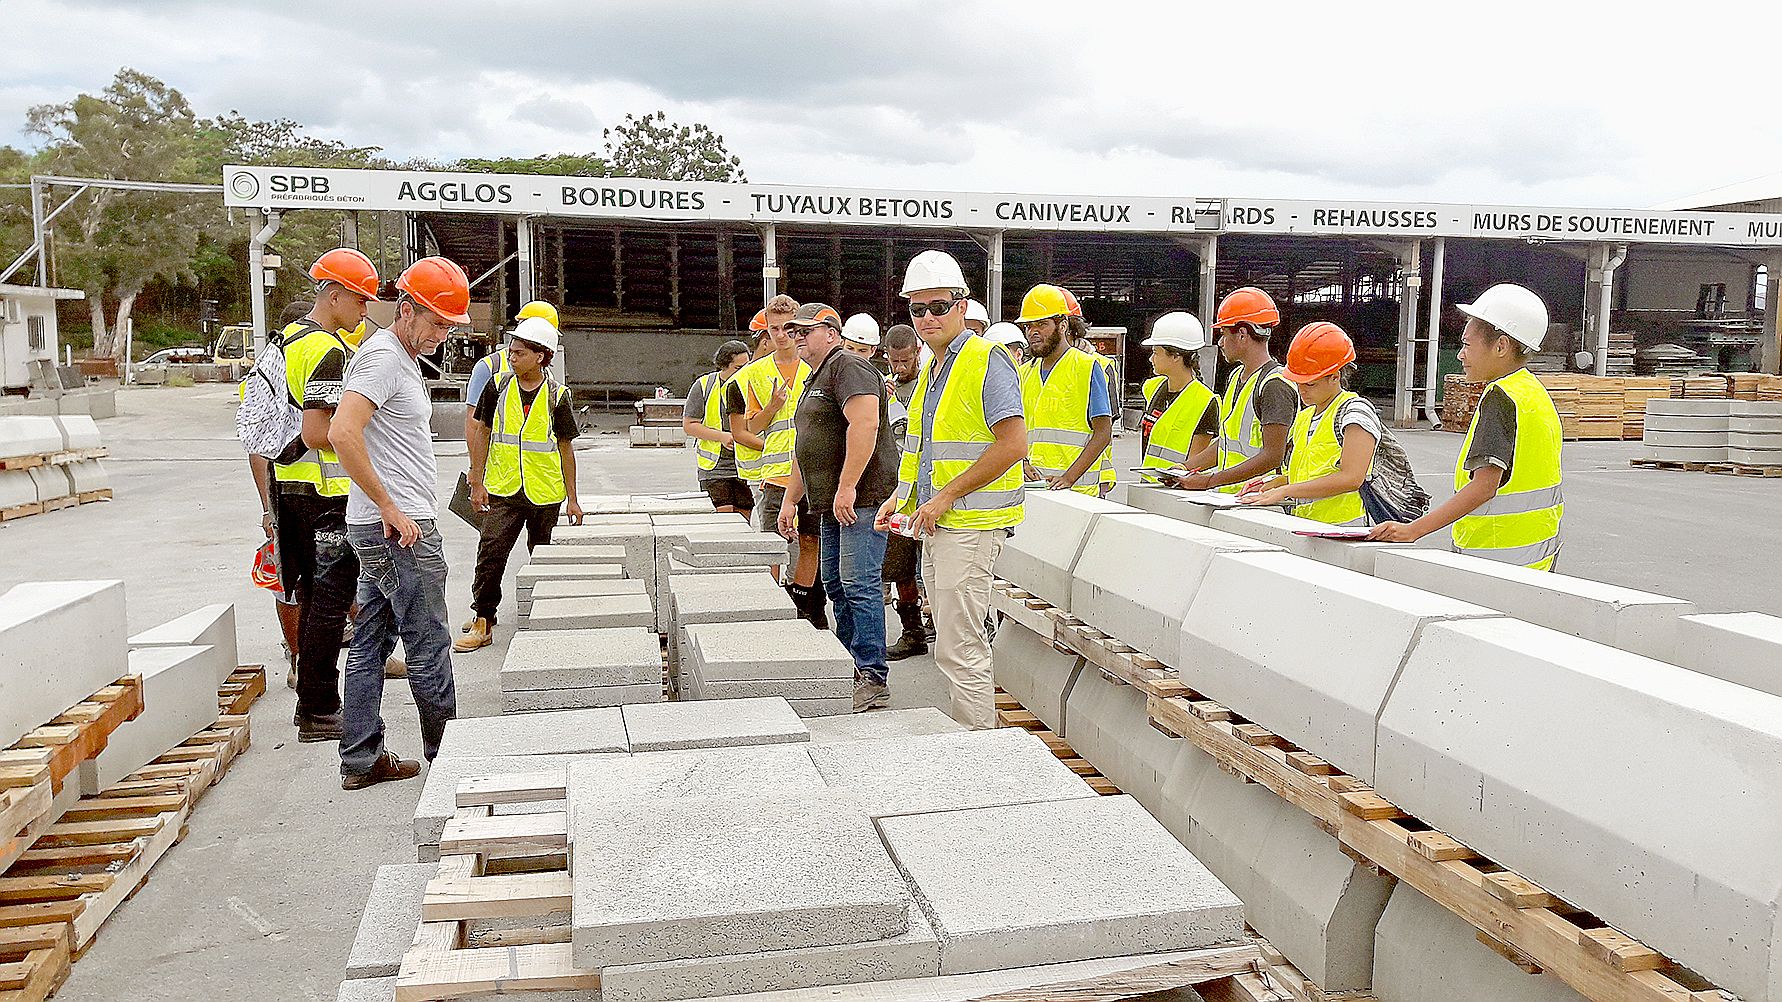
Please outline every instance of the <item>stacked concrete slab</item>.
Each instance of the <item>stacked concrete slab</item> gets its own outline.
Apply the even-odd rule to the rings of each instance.
[[[215,648],[207,646],[144,647],[129,652],[129,671],[142,677],[142,712],[112,733],[103,751],[80,764],[80,787],[87,796],[100,793],[217,721],[218,714]]]
[[[386,865],[377,868],[348,958],[346,972],[348,980],[390,977],[398,973],[404,955],[412,945],[422,917],[422,903],[427,884],[438,875],[438,863],[429,862]]]
[[[1533,570],[1463,554],[1421,549],[1404,549],[1382,554],[1375,564],[1376,576],[1482,606],[1543,626],[1665,661],[1674,656],[1677,619],[1695,612],[1694,603],[1581,578]]]
[[[1646,403],[1642,440],[1646,457],[1660,461],[1716,463],[1727,461],[1730,441],[1730,418],[1735,401],[1720,399],[1650,399]]]
[[[648,595],[616,594],[570,598],[533,599],[526,614],[525,631],[541,630],[560,631],[612,628],[641,628],[655,633],[655,610]]]
[[[778,697],[627,705],[623,710],[628,740],[634,752],[809,742],[810,732],[788,701]]]
[[[107,468],[101,460],[94,458],[69,463],[58,466],[68,480],[70,492],[75,495],[83,495],[111,488],[111,482]]]
[[[1093,797],[1098,794],[1062,764],[1038,737],[1014,727],[984,731],[880,738],[809,746],[809,757],[832,791],[856,804],[875,818]]]
[[[119,581],[60,581],[22,583],[0,595],[0,747],[5,747],[129,672],[123,583]]]
[[[1089,539],[1091,527],[1101,516],[1128,514],[1131,508],[1074,492],[1034,492],[1027,500],[1024,522],[1004,544],[994,569],[996,576],[1013,582],[1052,605],[1069,611],[1071,599],[1071,572]]]
[[[459,718],[448,722],[439,751],[439,757],[469,757],[626,752],[629,748],[621,710],[614,706],[525,713],[507,713],[492,717]]]
[[[500,673],[504,712],[590,707],[609,707],[627,703],[656,702],[664,699],[660,642],[656,634],[641,623],[618,627],[555,630],[543,628],[535,615],[529,628],[517,632],[510,643]],[[545,608],[556,602],[601,601],[597,599],[537,600],[535,608]]]
[[[555,543],[534,549],[527,563],[541,565],[562,564],[592,565],[603,564],[623,566],[625,551],[623,546],[596,544]]]
[[[1684,667],[1774,695],[1782,695],[1782,618],[1754,612],[1684,616],[1679,618],[1674,661]]]
[[[805,723],[809,731],[809,741],[814,744],[868,740],[889,737],[961,733],[967,730],[945,713],[933,707],[918,707],[898,710],[880,710],[868,713],[808,718]]]
[[[797,611],[788,593],[763,569],[671,575],[666,584],[668,660],[671,673],[680,673],[685,630],[692,626],[715,623],[741,623],[796,619]]]
[[[0,458],[13,458],[62,452],[63,434],[54,417],[37,415],[0,415]]]
[[[1334,526],[1270,509],[1230,509],[1213,513],[1210,520],[1211,527],[1273,544],[1304,557],[1363,573],[1373,573],[1378,553],[1405,548],[1409,545],[1320,538],[1303,534],[1330,531]]]
[[[1005,619],[998,627],[992,650],[996,683],[1054,732],[1069,739],[1066,709],[1073,685],[1085,666],[1080,656],[1059,652],[1048,637],[1043,637],[1017,622]]]
[[[102,445],[101,435],[93,416],[81,414],[55,416],[54,420],[61,434],[61,450],[66,451],[83,451],[97,449]]]
[[[1731,462],[1763,466],[1782,465],[1782,402],[1734,401],[1729,417],[1728,458]]]
[[[629,578],[538,577],[528,591],[518,596],[519,625],[523,628],[527,626],[533,600],[544,599],[598,598],[629,595],[647,598],[648,592],[646,582]]]
[[[214,674],[213,688],[221,686],[240,664],[233,604],[214,604],[201,607],[192,612],[128,638],[128,644],[133,649],[158,647],[207,646],[211,648],[209,656]]]
[[[631,425],[629,429],[629,444],[633,447],[650,447],[683,446],[689,439],[681,427],[669,425]]]
[[[855,665],[849,652],[830,631],[812,629],[804,620],[785,618],[775,620],[694,624],[683,628],[682,679],[685,696],[698,700],[778,696],[785,698],[800,716],[819,716],[851,712]]]

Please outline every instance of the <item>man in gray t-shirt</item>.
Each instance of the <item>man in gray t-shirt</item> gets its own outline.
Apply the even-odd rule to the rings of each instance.
[[[343,393],[331,427],[330,440],[352,482],[346,516],[348,538],[359,561],[358,614],[345,672],[340,753],[343,790],[418,776],[421,764],[402,759],[385,747],[381,706],[384,662],[400,636],[407,654],[409,683],[419,712],[424,756],[434,759],[447,722],[455,716],[455,693],[445,591],[447,568],[435,519],[437,466],[432,446],[430,398],[416,359],[437,349],[458,325],[468,323],[469,288],[464,270],[443,257],[418,260],[398,278],[397,315],[391,327],[365,340],[347,370]]]

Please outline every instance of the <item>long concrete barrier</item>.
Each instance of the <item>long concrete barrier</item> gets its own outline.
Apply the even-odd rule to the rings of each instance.
[[[1136,509],[1195,524],[1209,526],[1212,516],[1217,509],[1188,500],[1184,492],[1157,486],[1136,484],[1129,487],[1126,494],[1127,504]]]
[[[1072,572],[1095,521],[1103,515],[1132,514],[1133,508],[1070,491],[1031,491],[1027,493],[1024,521],[1004,543],[994,568],[994,573],[1066,612],[1070,609]]]
[[[995,681],[1055,733],[1068,739],[1067,703],[1072,687],[1083,669],[1080,657],[1059,652],[1048,639],[1013,621],[1004,621],[998,627],[993,647]]]
[[[1782,788],[1782,698],[1513,619],[1431,624],[1413,650],[1380,718],[1375,787],[1392,803],[1747,999],[1782,999],[1782,955],[1776,948],[1782,898],[1782,810],[1774,793]]]
[[[1374,959],[1373,996],[1381,1002],[1583,1002],[1583,998],[1551,974],[1526,974],[1478,941],[1476,929],[1412,887],[1400,883],[1393,891],[1378,928]]]
[[[1212,513],[1209,524],[1213,528],[1272,543],[1302,556],[1368,574],[1373,574],[1375,561],[1379,553],[1407,548],[1409,544],[1366,542],[1321,538],[1300,533],[1326,532],[1336,528],[1328,524],[1294,516],[1281,511],[1268,509],[1231,509]]]
[[[0,747],[6,747],[128,672],[124,587],[122,581],[55,581],[21,583],[0,596]]]
[[[1782,618],[1754,612],[1685,616],[1679,617],[1674,662],[1689,669],[1775,695],[1782,695]]]

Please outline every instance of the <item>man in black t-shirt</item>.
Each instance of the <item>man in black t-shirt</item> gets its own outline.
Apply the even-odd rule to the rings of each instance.
[[[865,358],[840,348],[842,321],[838,312],[822,303],[801,306],[788,325],[798,339],[801,357],[812,369],[795,415],[797,432],[791,476],[778,528],[788,538],[796,531],[795,501],[802,497],[820,522],[820,577],[835,612],[835,633],[854,658],[856,669],[853,710],[860,712],[889,704],[884,611],[881,580],[887,535],[873,528],[875,512],[895,492],[899,451],[891,433],[884,378]]]

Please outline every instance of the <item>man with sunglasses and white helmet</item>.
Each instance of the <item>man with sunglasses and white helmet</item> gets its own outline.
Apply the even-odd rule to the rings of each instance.
[[[992,567],[1006,537],[1024,517],[1021,463],[1028,449],[1018,377],[1007,353],[965,328],[964,305],[969,290],[957,261],[943,251],[926,250],[912,258],[900,294],[908,299],[912,325],[936,356],[919,375],[900,461],[897,492],[877,510],[876,528],[908,532],[923,540],[923,570],[936,625],[935,662],[949,682],[951,716],[970,729],[996,727],[994,669],[986,629]]]

